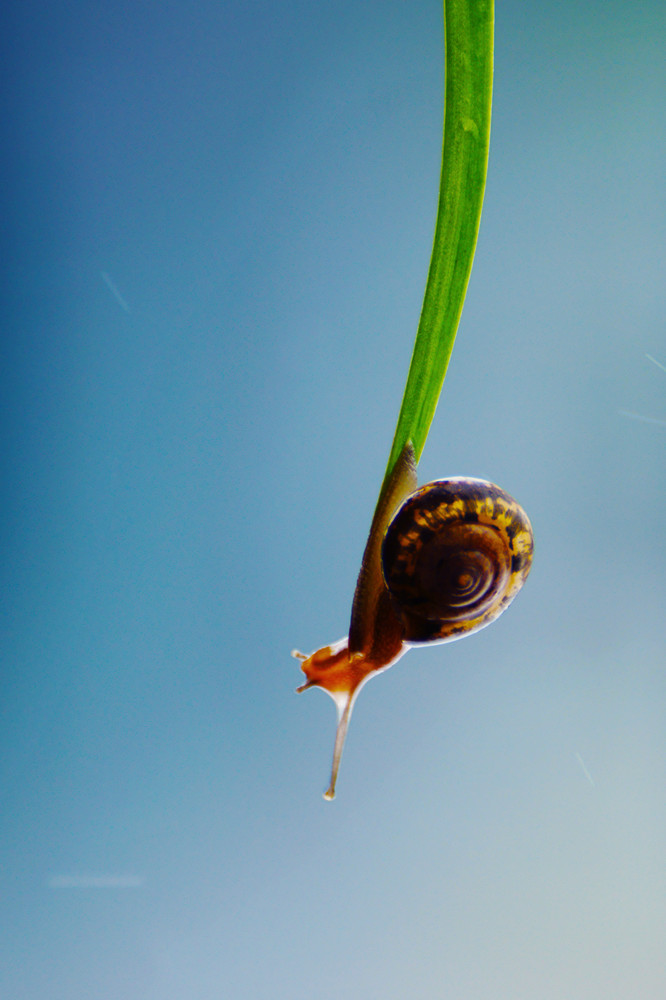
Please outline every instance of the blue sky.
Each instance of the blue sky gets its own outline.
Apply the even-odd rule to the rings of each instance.
[[[663,994],[666,848],[664,424],[666,400],[666,358],[665,211],[666,16],[661,3],[501,4],[497,9],[495,93],[488,184],[476,260],[449,374],[420,468],[420,480],[467,474],[495,480],[522,502],[535,525],[536,563],[524,592],[496,625],[459,643],[415,651],[364,690],[356,707],[335,804],[323,802],[335,726],[333,705],[321,692],[293,695],[301,676],[290,649],[312,649],[345,635],[355,578],[394,428],[421,303],[432,238],[440,158],[443,66],[440,3],[72,3],[55,7],[36,0],[7,7],[3,36],[2,535],[0,993],[11,998],[328,1000],[382,998],[655,1000]]]

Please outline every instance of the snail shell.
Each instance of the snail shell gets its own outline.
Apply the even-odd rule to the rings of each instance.
[[[522,508],[510,495],[494,484],[480,479],[455,478],[436,481],[419,488],[402,503],[386,530],[381,555],[383,579],[403,627],[403,639],[410,644],[449,641],[484,627],[498,617],[513,599],[527,577],[532,562],[533,536],[530,522]]]

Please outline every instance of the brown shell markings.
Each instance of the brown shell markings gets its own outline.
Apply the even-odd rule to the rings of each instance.
[[[495,484],[480,479],[454,478],[436,481],[421,487],[404,501],[388,526],[382,546],[382,569],[385,582],[403,626],[403,639],[410,644],[449,641],[484,627],[498,617],[513,599],[528,575],[532,560],[533,536],[528,516],[512,497]]]

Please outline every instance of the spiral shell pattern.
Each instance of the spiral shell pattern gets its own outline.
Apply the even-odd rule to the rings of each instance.
[[[382,545],[382,570],[385,583],[403,625],[405,641],[413,644],[450,641],[485,626],[497,618],[513,599],[528,575],[532,563],[533,535],[529,519],[518,503],[498,486],[483,480],[466,478],[437,480],[420,488],[405,500],[389,524]]]

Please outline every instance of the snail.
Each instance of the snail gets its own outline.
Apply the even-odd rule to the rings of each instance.
[[[296,691],[320,686],[335,700],[338,716],[330,785],[324,797],[334,799],[337,776],[354,702],[367,680],[392,666],[414,645],[449,642],[487,626],[503,612],[522,586],[531,568],[534,535],[527,515],[514,499],[494,484],[481,479],[457,478],[437,480],[418,488],[413,450],[410,443],[404,449],[380,497],[371,526],[353,601],[349,636],[307,655],[294,650],[307,680]]]

